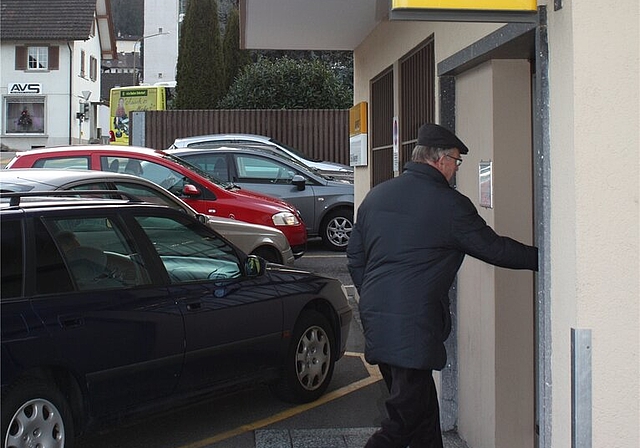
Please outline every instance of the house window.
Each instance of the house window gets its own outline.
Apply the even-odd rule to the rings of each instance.
[[[32,46],[15,46],[15,70],[20,70],[24,71],[31,70],[59,70],[59,47],[57,46],[40,47]]]
[[[48,61],[49,51],[49,47],[28,47],[28,70],[44,70],[48,69],[49,65]]]
[[[44,115],[45,107],[45,102],[44,97],[13,97],[5,96],[5,120],[4,124],[5,134],[44,134],[45,130],[45,119]]]
[[[80,76],[84,78],[85,76],[86,71],[85,70],[85,61],[86,57],[85,52],[86,51],[82,50],[80,56]]]
[[[91,81],[96,81],[97,79],[97,72],[98,68],[97,63],[97,59],[91,55],[90,60],[90,77]]]

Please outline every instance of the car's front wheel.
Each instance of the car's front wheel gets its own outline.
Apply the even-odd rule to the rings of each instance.
[[[259,256],[264,259],[268,262],[282,264],[282,259],[281,255],[277,250],[272,247],[262,246],[255,249],[251,254]]]
[[[311,402],[319,398],[326,390],[332,377],[335,363],[335,357],[334,353],[335,339],[331,326],[325,316],[316,311],[309,310],[302,313],[295,327],[293,336],[284,365],[281,379],[273,385],[273,389],[277,396],[288,402],[301,403]]]
[[[19,448],[23,447],[70,448],[74,441],[73,423],[69,406],[63,394],[54,386],[40,379],[24,379],[12,387],[2,398],[2,434],[3,448],[15,447]]]
[[[321,228],[321,235],[324,244],[328,249],[336,251],[345,251],[347,247],[353,228],[353,211],[345,208],[333,211],[328,214],[323,221],[323,224]]]

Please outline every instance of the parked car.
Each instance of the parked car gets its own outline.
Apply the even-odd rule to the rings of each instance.
[[[248,190],[242,190],[231,185],[220,185],[213,177],[184,161],[166,153],[146,148],[132,147],[116,147],[105,145],[87,145],[39,149],[20,152],[7,164],[6,168],[35,168],[88,169],[131,174],[150,180],[173,193],[200,213],[274,227],[285,234],[296,258],[302,256],[306,249],[307,239],[306,228],[295,207],[279,199]]]
[[[272,154],[262,146],[236,144],[232,146],[209,148],[187,148],[166,150],[170,153],[200,168],[220,180],[269,195],[278,197],[292,204],[299,210],[310,237],[321,236],[326,247],[333,250],[346,250],[353,225],[354,203],[354,184],[347,182],[331,180],[317,173],[313,173],[300,164]]]
[[[221,145],[232,144],[257,144],[266,145],[266,149],[278,155],[295,161],[302,164],[311,170],[336,179],[344,179],[353,181],[353,167],[338,163],[311,159],[302,152],[288,145],[266,136],[251,134],[212,134],[206,135],[194,136],[176,139],[169,149],[182,148],[209,148]]]
[[[279,397],[290,402],[310,402],[323,395],[332,377],[335,363],[344,354],[352,314],[343,285],[339,281],[276,264],[268,264],[258,257],[245,254],[196,218],[172,208],[141,202],[133,196],[129,200],[39,198],[43,195],[80,194],[76,191],[0,193],[1,438],[4,447],[71,446],[76,433],[130,418],[134,415],[164,410],[223,390],[266,382]],[[106,190],[92,190],[81,194],[105,195]]]
[[[61,190],[119,190],[132,194],[145,201],[169,206],[196,218],[199,214],[195,210],[167,190],[145,179],[132,175],[90,170],[59,170],[30,168],[21,169],[0,170],[0,192],[46,191]],[[246,253],[260,256],[270,262],[288,265],[294,265],[294,257],[289,244],[283,233],[275,228],[219,217],[201,215],[209,226]]]

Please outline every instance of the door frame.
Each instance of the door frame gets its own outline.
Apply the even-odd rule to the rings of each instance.
[[[550,268],[550,206],[549,195],[551,174],[550,161],[550,146],[548,62],[547,14],[545,6],[539,6],[537,23],[510,23],[438,63],[437,72],[440,105],[439,110],[440,124],[455,132],[456,126],[456,76],[491,59],[529,59],[533,70],[532,121],[533,150],[534,240],[539,249],[539,270],[535,282],[535,361],[535,447],[540,448],[551,447],[552,397],[551,357],[552,337],[551,333]],[[441,415],[443,428],[457,424],[458,406],[458,354],[456,333],[446,343],[450,366],[442,371],[441,382],[442,392]],[[450,295],[453,328],[457,329],[457,286],[454,282]]]

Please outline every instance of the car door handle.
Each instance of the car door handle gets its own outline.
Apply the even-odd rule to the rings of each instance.
[[[196,311],[202,308],[202,303],[200,302],[193,302],[191,303],[187,303],[186,306],[187,310],[190,311]]]
[[[80,327],[84,325],[84,319],[80,316],[76,316],[70,315],[72,316],[59,316],[58,318],[60,325],[64,328],[75,328]]]

